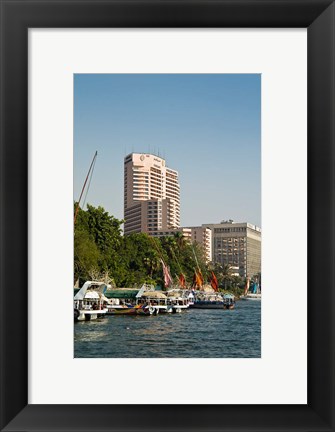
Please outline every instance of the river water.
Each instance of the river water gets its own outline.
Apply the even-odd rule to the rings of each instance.
[[[79,358],[210,358],[256,358],[261,356],[261,301],[237,301],[234,310],[189,309],[179,314],[160,314],[156,316],[107,316],[102,319],[89,322],[78,322],[74,324],[74,357]]]

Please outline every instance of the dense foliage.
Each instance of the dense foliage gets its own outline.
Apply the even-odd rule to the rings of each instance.
[[[118,287],[139,287],[145,282],[164,287],[162,265],[162,261],[169,266],[171,275],[178,286],[178,277],[182,272],[185,277],[187,286],[191,286],[195,270],[200,269],[206,283],[210,280],[211,270],[215,273],[221,290],[228,290],[238,294],[243,293],[245,281],[239,276],[232,274],[230,266],[210,263],[206,263],[202,247],[196,242],[191,243],[178,231],[172,236],[157,238],[151,237],[144,233],[139,233],[123,236],[122,229],[123,220],[116,219],[101,207],[87,206],[87,210],[79,209],[74,230],[74,281],[79,280],[80,287],[84,281],[96,279],[98,275],[109,275],[114,285]]]
[[[108,273],[112,278],[116,287],[130,287],[139,286],[146,282],[163,286],[162,260],[169,266],[171,275],[176,282],[180,273],[185,275],[187,286],[191,285],[195,268],[199,267],[205,277],[208,271],[202,249],[197,243],[192,243],[186,240],[181,233],[177,232],[174,236],[157,238],[151,237],[144,233],[139,233],[123,236],[121,227],[124,222],[110,215],[101,207],[96,208],[87,204],[87,210],[79,209],[74,230],[74,280],[81,284],[86,280],[93,279],[92,275]]]

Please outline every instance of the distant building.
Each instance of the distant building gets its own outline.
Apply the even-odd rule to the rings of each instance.
[[[124,160],[124,234],[128,234],[136,232],[144,232],[154,236],[160,231],[170,231],[180,227],[180,189],[178,177],[178,172],[167,167],[163,158],[150,154],[133,153],[126,156]]]
[[[177,233],[182,233],[183,237],[187,240],[191,240],[191,229],[187,228],[181,228],[183,227],[171,230],[160,230],[156,231],[153,235],[157,237],[161,237],[172,236]]]
[[[191,232],[191,237],[190,235],[191,240],[196,242],[200,244],[202,247],[205,254],[205,257],[207,262],[212,261],[212,233],[211,229],[204,226],[199,226],[197,227],[188,227],[188,228]]]
[[[236,223],[231,220],[229,221],[224,221],[218,224],[203,224],[203,226],[212,230],[212,261],[224,265],[230,265],[236,274],[237,270],[240,276],[245,277],[248,275],[251,277],[261,271],[261,229],[258,227],[249,223]]]
[[[237,266],[230,266],[230,275],[233,276],[237,276],[241,275],[239,273],[239,267]]]
[[[211,229],[204,227],[198,226],[200,227],[182,227],[177,229],[171,230],[162,230],[158,231],[153,235],[158,237],[169,236],[173,236],[175,233],[180,232],[186,240],[190,241],[194,241],[200,244],[203,249],[205,256],[207,262],[212,261],[212,233]]]

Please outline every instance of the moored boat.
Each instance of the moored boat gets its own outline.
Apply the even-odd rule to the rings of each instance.
[[[179,297],[170,297],[168,300],[168,305],[172,307],[172,312],[177,313],[179,313],[183,311],[181,310],[186,310],[189,306],[189,304],[187,298]]]
[[[186,291],[185,295],[187,296],[189,307],[190,307],[194,304],[195,298],[194,294],[192,290],[188,291]]]
[[[193,305],[190,305],[191,308],[206,309],[223,309],[224,305],[224,302],[222,296],[216,293],[199,293],[201,294],[197,294],[196,300],[195,300]]]
[[[104,294],[108,286],[108,285],[103,282],[91,281],[86,281],[81,289],[77,293],[74,297],[74,321],[88,321],[93,320],[104,317],[107,311],[106,305],[108,301]]]
[[[259,284],[257,278],[253,283],[251,287],[250,286],[250,278],[248,277],[247,276],[245,289],[244,296],[241,296],[240,299],[245,300],[253,300],[260,301],[261,299],[261,292]]]
[[[189,301],[187,293],[182,289],[176,288],[175,288],[166,292],[167,296],[167,304],[172,308],[172,312],[177,313],[179,313],[189,308]]]
[[[145,305],[137,305],[135,306],[131,306],[127,307],[127,306],[119,308],[113,308],[113,306],[108,306],[107,316],[108,315],[149,315],[153,313],[153,311],[149,306]]]
[[[247,295],[239,297],[241,298],[239,299],[246,300],[253,300],[260,301],[261,299],[261,293],[248,293]]]
[[[223,301],[205,300],[196,300],[192,306],[189,306],[193,308],[204,309],[223,309],[224,305]]]
[[[223,304],[224,309],[226,309],[231,310],[235,308],[235,299],[234,295],[230,294],[224,294],[223,298],[224,306]]]
[[[137,300],[137,305],[143,306],[144,305],[148,307],[151,312],[152,310],[154,314],[172,312],[173,310],[171,306],[172,305],[168,305],[167,296],[163,292],[159,291],[148,291],[141,293]]]

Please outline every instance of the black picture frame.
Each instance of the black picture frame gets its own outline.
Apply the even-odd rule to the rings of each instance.
[[[1,256],[0,262],[1,378],[0,426],[3,431],[225,431],[233,430],[244,431],[334,431],[334,194],[334,62],[335,58],[334,35],[334,0],[253,0],[179,1],[43,0],[1,0],[1,163],[0,202]],[[28,48],[27,37],[29,28],[50,28],[145,27],[191,27],[308,28],[308,405],[154,405],[28,405],[28,228],[28,78]],[[283,216],[289,217],[290,209],[283,209]],[[138,398],[145,400],[145,390]]]

